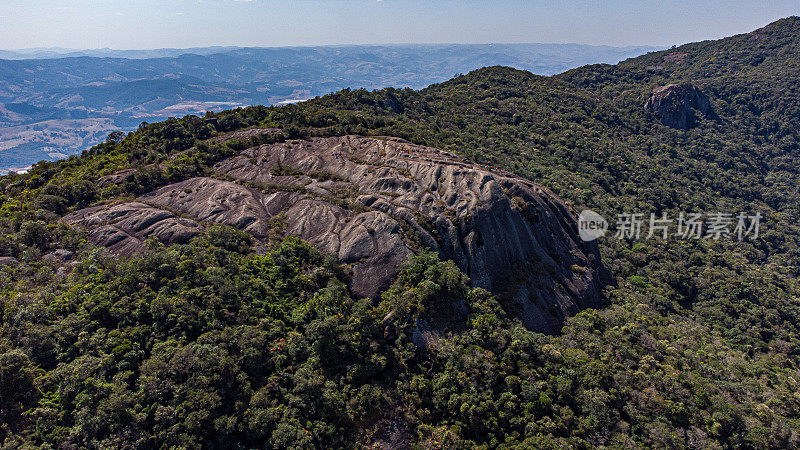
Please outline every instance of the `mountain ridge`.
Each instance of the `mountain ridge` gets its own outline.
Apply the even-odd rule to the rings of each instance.
[[[12,445],[73,446],[306,447],[713,448],[800,448],[800,402],[795,394],[800,373],[800,207],[799,20],[792,18],[748,35],[684,46],[613,66],[591,65],[547,78],[505,67],[484,68],[423,89],[346,90],[281,108],[252,107],[149,124],[71,158],[35,165],[28,174],[0,177],[0,245],[3,282],[0,339],[3,438]],[[212,176],[223,161],[259,164],[260,149],[295,141],[298,146],[349,135],[394,137],[455,155],[467,163],[515,174],[552,191],[574,210],[593,209],[613,222],[622,213],[676,217],[681,213],[761,213],[762,229],[758,239],[622,238],[610,233],[598,240],[600,256],[615,281],[605,289],[603,307],[585,309],[566,320],[557,334],[532,333],[510,311],[502,295],[474,287],[456,263],[422,251],[409,259],[379,299],[353,299],[347,266],[290,236],[265,249],[237,227],[210,226],[187,243],[145,242],[143,254],[132,259],[115,257],[88,243],[86,235],[60,221],[63,216],[90,207],[124,205],[153,191],[203,199],[186,180]],[[714,114],[697,113],[692,127],[669,127],[647,104],[656,89],[687,83],[707,97]],[[289,163],[278,170],[282,177],[304,177]]]
[[[658,46],[636,45],[618,46],[572,43],[508,43],[500,42],[480,44],[468,43],[397,43],[375,44],[341,44],[319,45],[285,46],[218,46],[185,48],[137,49],[120,50],[116,49],[76,49],[42,48],[11,50],[0,50],[0,59],[14,60],[37,59],[57,59],[69,57],[113,58],[132,59],[166,58],[189,55],[209,56],[207,55],[243,50],[270,50],[293,49],[336,48],[361,47],[365,48],[386,47],[422,47],[471,46],[475,47],[486,46],[525,46],[542,48],[553,47],[578,47],[639,52],[645,49],[655,50],[662,48]]]

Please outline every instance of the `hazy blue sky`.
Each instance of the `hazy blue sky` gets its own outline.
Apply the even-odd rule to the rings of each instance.
[[[51,46],[78,48],[104,48],[128,49],[222,45],[266,46],[368,43],[456,43],[523,42],[580,43],[618,45],[668,45],[721,37],[749,31],[782,17],[800,14],[800,1],[674,1],[626,0],[590,1],[521,0],[498,1],[454,0],[296,0],[288,1],[266,0],[0,0],[0,48],[11,49]]]

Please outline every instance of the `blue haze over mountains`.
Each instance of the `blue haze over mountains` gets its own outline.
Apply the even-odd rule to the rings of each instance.
[[[347,88],[377,89],[391,86],[420,88],[484,66],[505,65],[543,75],[550,75],[587,64],[612,63],[655,50],[647,46],[617,47],[571,44],[427,44],[258,48],[216,47],[191,49],[107,50],[36,49],[0,52],[0,173],[26,167],[36,162],[75,154],[101,141],[113,130],[134,130],[141,122],[258,104],[277,105],[303,100]]]

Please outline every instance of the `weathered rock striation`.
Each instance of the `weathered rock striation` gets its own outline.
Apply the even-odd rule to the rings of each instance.
[[[575,218],[566,205],[549,191],[526,180],[463,161],[441,150],[412,145],[400,139],[348,136],[275,143],[249,149],[216,165],[215,177],[199,177],[168,185],[140,197],[138,202],[82,210],[67,217],[67,221],[89,228],[92,241],[129,254],[150,234],[167,243],[184,242],[194,236],[205,223],[225,223],[246,231],[264,242],[272,236],[296,235],[353,268],[351,289],[356,296],[374,296],[388,286],[400,266],[411,254],[427,248],[454,262],[470,276],[474,285],[497,293],[507,309],[521,318],[531,330],[557,332],[565,317],[587,307],[599,306],[601,290],[607,279],[596,244],[583,242],[578,236]]]
[[[145,239],[150,236],[154,236],[166,244],[185,243],[201,231],[199,224],[192,220],[180,218],[168,211],[138,202],[133,202],[107,206],[87,208],[65,216],[64,221],[89,229],[89,239],[96,244],[104,246],[120,254],[131,255],[141,248]]]

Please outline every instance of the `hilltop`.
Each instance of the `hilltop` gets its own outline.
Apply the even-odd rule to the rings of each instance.
[[[0,344],[3,434],[9,445],[289,447],[421,446],[787,448],[800,447],[797,384],[800,374],[800,304],[798,227],[800,18],[792,17],[743,35],[656,52],[612,65],[590,65],[548,77],[500,66],[483,68],[422,89],[348,90],[281,108],[253,107],[150,124],[66,160],[36,165],[29,174],[0,177],[4,287]],[[379,245],[352,262],[324,245],[335,232],[318,241],[312,231],[332,221],[312,220],[292,234],[288,228],[316,215],[307,207],[289,224],[258,212],[256,207],[289,192],[300,202],[320,201],[320,211],[342,208],[342,217],[388,211],[439,194],[445,205],[464,205],[451,212],[414,206],[414,223],[436,240],[428,222],[459,224],[491,219],[466,198],[464,168],[495,180],[494,205],[539,239],[557,244],[532,225],[533,203],[569,212],[590,208],[613,220],[619,213],[760,212],[764,217],[759,239],[600,239],[596,253],[611,275],[599,303],[582,303],[554,334],[542,334],[514,309],[502,287],[538,278],[511,270],[511,280],[481,284],[481,272],[421,236],[415,249],[409,234],[373,227],[382,245],[403,244],[410,256],[375,298],[363,298],[353,286],[358,266],[382,255]],[[572,212],[547,226],[565,234],[556,253],[590,263],[594,248],[577,251]],[[570,287],[599,266],[575,264],[536,275],[545,283]],[[140,230],[163,223],[150,240],[116,219],[149,208],[160,209]],[[95,230],[117,224],[119,240],[102,241]],[[117,256],[91,242],[137,250],[133,257]],[[396,153],[373,167],[387,145]],[[445,176],[426,174],[434,162]],[[421,149],[402,157],[399,148]],[[549,267],[532,259],[530,268]]]
[[[186,243],[203,231],[205,223],[221,223],[242,229],[264,244],[288,236],[300,237],[325,253],[332,254],[352,269],[351,292],[358,297],[377,298],[389,286],[403,263],[413,254],[428,250],[456,263],[478,287],[504,294],[504,305],[531,330],[557,333],[565,318],[588,306],[601,305],[601,291],[607,279],[596,244],[582,241],[576,232],[575,217],[566,204],[541,187],[503,172],[468,163],[440,150],[415,146],[403,140],[349,136],[280,142],[250,148],[213,166],[213,172],[163,186],[127,203],[113,203],[81,209],[65,217],[65,221],[89,230],[89,240],[127,256],[140,252],[148,236],[167,244]],[[136,177],[130,170],[98,179],[99,186],[110,186],[116,181]],[[215,137],[216,143],[235,139],[236,133]],[[276,131],[253,129],[253,136]]]

